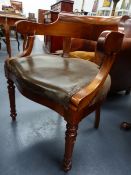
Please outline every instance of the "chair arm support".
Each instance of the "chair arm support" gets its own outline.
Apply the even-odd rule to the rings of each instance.
[[[96,51],[97,52],[101,53],[100,55],[104,54],[104,59],[99,71],[94,80],[88,85],[82,89],[72,96],[71,101],[71,108],[73,108],[79,110],[89,105],[90,103],[96,95],[97,93],[102,87],[107,77],[113,63],[116,57],[116,53],[120,50],[122,43],[124,34],[117,32],[104,31],[106,32],[102,32],[102,33],[98,39]],[[114,40],[115,42],[112,41]],[[78,108],[75,108],[76,107]]]
[[[71,101],[72,105],[78,107],[75,109],[80,110],[85,107],[88,106],[93,99],[97,94],[97,93],[102,87],[105,81],[109,71],[109,67],[111,67],[115,59],[115,53],[112,57],[112,58],[110,62],[109,58],[104,58],[106,59],[100,69],[98,73],[94,79],[90,84],[86,86],[74,95],[72,96]]]
[[[27,40],[23,42],[25,42],[23,49],[23,52],[18,56],[20,57],[24,57],[30,55],[32,51],[34,43],[35,36],[29,36],[25,39]]]

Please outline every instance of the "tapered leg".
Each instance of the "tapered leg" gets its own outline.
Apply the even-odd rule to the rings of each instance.
[[[15,87],[13,81],[12,81],[8,79],[7,84],[8,82],[8,89],[10,104],[10,115],[12,118],[12,120],[15,120],[16,118],[17,113],[16,112],[15,99]]]
[[[10,30],[8,25],[6,23],[4,26],[5,32],[6,43],[7,51],[10,58],[11,56],[11,51],[10,38]]]
[[[65,153],[64,157],[63,166],[64,171],[66,171],[66,172],[71,169],[72,165],[72,156],[74,145],[76,139],[78,126],[68,124],[66,125],[67,129],[65,135],[66,133],[65,142]]]
[[[99,127],[100,117],[100,105],[99,105],[96,110],[95,113],[95,120],[94,127],[97,128]]]

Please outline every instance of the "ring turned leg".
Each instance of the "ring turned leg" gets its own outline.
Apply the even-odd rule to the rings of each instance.
[[[13,81],[12,81],[8,79],[7,84],[8,82],[8,89],[10,104],[10,115],[12,118],[12,120],[16,120],[16,115],[17,115],[16,111],[15,100],[15,87]]]
[[[94,127],[97,128],[99,127],[100,117],[100,106],[98,106],[95,112],[95,120]]]
[[[63,168],[65,172],[66,172],[71,169],[72,165],[72,156],[74,145],[76,139],[78,126],[67,124],[66,127],[67,129],[65,135],[66,133],[65,142],[65,151],[63,164]]]

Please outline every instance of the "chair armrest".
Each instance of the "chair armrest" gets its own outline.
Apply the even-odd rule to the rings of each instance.
[[[80,110],[85,107],[88,106],[93,99],[96,95],[97,93],[102,87],[105,81],[113,63],[116,57],[116,53],[120,50],[122,43],[124,35],[124,34],[118,32],[114,32],[104,31],[100,36],[97,43],[96,52],[98,52],[103,57],[104,54],[104,59],[99,71],[94,80],[87,86],[82,89],[78,92],[72,96],[71,101],[71,106],[69,106],[75,110]]]

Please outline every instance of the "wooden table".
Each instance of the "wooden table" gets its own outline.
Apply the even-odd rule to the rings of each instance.
[[[13,27],[14,26],[16,21],[22,20],[26,20],[26,19],[25,17],[20,15],[14,14],[0,13],[0,25],[3,25],[5,31],[6,43],[7,51],[10,58],[11,56],[11,52],[10,37],[10,27]]]

